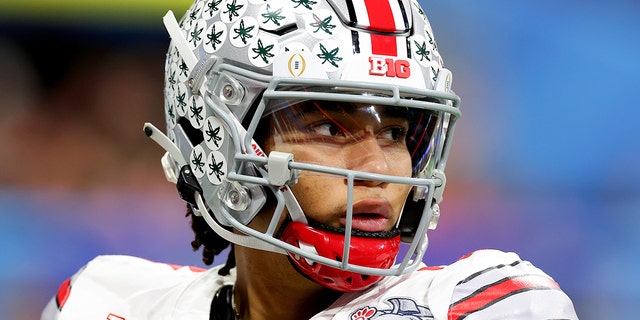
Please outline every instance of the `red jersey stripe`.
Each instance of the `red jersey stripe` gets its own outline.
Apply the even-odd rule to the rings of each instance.
[[[469,296],[451,305],[448,314],[448,320],[461,320],[470,314],[488,307],[512,295],[523,292],[533,290],[540,290],[559,289],[559,285],[554,281],[548,278],[534,275],[526,275],[524,276],[504,279],[479,289]]]
[[[66,279],[61,285],[55,297],[57,306],[59,310],[61,310],[66,302],[70,294],[71,288],[71,279]]]
[[[417,271],[432,271],[444,269],[444,266],[427,266],[417,269]]]

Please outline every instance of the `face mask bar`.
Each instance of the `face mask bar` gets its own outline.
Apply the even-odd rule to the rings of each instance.
[[[455,121],[460,115],[458,97],[448,92],[430,91],[373,84],[354,84],[350,82],[338,80],[298,79],[283,79],[260,75],[230,65],[222,64],[215,67],[217,72],[234,74],[269,84],[246,131],[236,118],[229,112],[217,107],[220,102],[218,97],[205,97],[206,102],[216,115],[229,125],[229,130],[235,141],[244,141],[244,145],[236,145],[236,154],[233,165],[227,177],[230,181],[263,185],[273,191],[279,201],[267,232],[258,231],[239,223],[224,209],[220,214],[226,218],[234,228],[245,234],[303,257],[336,268],[365,274],[382,275],[400,275],[416,268],[424,255],[427,244],[427,236],[415,238],[409,246],[407,253],[399,264],[389,269],[378,269],[348,264],[349,247],[345,244],[343,261],[337,261],[319,256],[283,242],[274,236],[279,219],[283,216],[285,201],[287,208],[291,211],[286,193],[281,192],[286,186],[279,188],[270,182],[266,170],[258,169],[264,177],[258,177],[238,174],[235,169],[239,168],[243,163],[250,162],[261,168],[268,164],[269,160],[252,138],[260,120],[264,115],[273,110],[266,110],[266,101],[273,99],[294,99],[299,98],[312,100],[343,101],[409,107],[451,114],[451,120],[446,131],[442,156],[436,165],[436,169],[443,169]],[[434,199],[441,183],[439,179],[397,177],[378,174],[354,171],[303,163],[298,163],[293,160],[286,164],[293,181],[296,171],[306,170],[344,177],[349,181],[347,223],[345,227],[345,243],[348,244],[351,236],[351,224],[354,180],[368,180],[392,183],[405,184],[426,190],[425,199]],[[415,231],[419,235],[425,234],[432,211],[431,206],[425,206],[422,212],[418,213],[420,222]],[[321,88],[340,88],[339,91],[329,92],[309,91],[303,92],[282,90],[290,87]],[[421,96],[443,102],[441,103],[419,100]],[[361,92],[374,92],[378,95],[361,95]],[[347,88],[354,94],[347,94]]]
[[[274,212],[268,232],[260,232],[238,222],[226,210],[220,213],[229,220],[232,226],[244,234],[261,240],[274,246],[308,259],[329,266],[344,270],[365,274],[385,276],[400,275],[415,270],[418,266],[423,257],[427,247],[428,241],[426,237],[415,238],[409,246],[406,255],[400,263],[388,269],[381,269],[349,264],[349,246],[345,245],[342,262],[323,257],[284,242],[275,236],[275,227],[283,214],[283,209],[280,205]],[[368,180],[411,185],[424,187],[428,190],[427,199],[433,198],[434,192],[439,185],[440,180],[411,178],[405,178],[353,171],[349,171],[310,164],[290,162],[289,167],[295,170],[306,170],[346,177],[348,185],[346,223],[344,236],[346,244],[350,242],[352,231],[351,221],[353,216],[353,192],[355,180]],[[425,234],[432,214],[432,207],[425,206],[420,215],[420,222],[416,229],[416,234]],[[269,187],[269,182],[267,178],[252,177],[248,180],[246,176],[231,174],[227,178],[245,182],[257,183]],[[207,211],[202,209],[206,207],[202,198],[198,195],[199,210],[208,222],[216,224]],[[267,164],[268,159],[264,157],[257,159],[250,156],[240,156],[239,159],[244,159],[259,165]],[[284,200],[282,194],[277,196],[281,204]]]
[[[219,204],[211,207],[205,203],[203,195],[195,194],[197,210],[214,230],[230,241],[250,247],[281,253],[285,250],[318,263],[344,270],[365,274],[386,276],[403,274],[416,269],[424,255],[427,245],[426,231],[432,212],[431,206],[425,206],[420,214],[420,222],[414,233],[422,236],[414,238],[409,247],[407,253],[400,263],[388,269],[373,268],[349,264],[349,241],[351,237],[351,223],[345,226],[345,235],[344,259],[340,261],[329,259],[286,243],[274,236],[278,222],[283,214],[285,203],[289,213],[295,219],[304,216],[292,195],[287,185],[277,186],[269,181],[267,171],[261,168],[270,161],[252,139],[257,124],[264,112],[267,99],[297,98],[357,102],[403,106],[448,113],[452,116],[446,132],[442,156],[436,167],[437,171],[444,168],[455,121],[461,115],[458,109],[459,97],[447,92],[418,90],[410,88],[389,87],[371,84],[355,84],[339,80],[281,79],[257,74],[225,64],[221,64],[213,68],[218,72],[225,72],[270,84],[264,94],[264,99],[259,105],[246,132],[237,119],[218,97],[208,95],[204,97],[207,105],[225,124],[234,141],[245,141],[244,145],[234,144],[235,152],[234,163],[227,177],[230,183],[246,183],[262,185],[270,189],[276,197],[278,204],[267,232],[255,230],[241,223]],[[345,177],[349,183],[348,200],[348,220],[352,219],[353,187],[355,180],[369,180],[410,185],[426,190],[425,200],[440,199],[442,180],[427,177],[415,178],[399,177],[347,170],[289,161],[284,163],[285,169],[294,173],[298,170],[308,170]],[[363,96],[358,94],[348,95],[343,92],[296,92],[277,90],[279,88],[297,86],[301,85],[307,87],[350,88],[367,92],[392,92],[392,96]],[[254,163],[264,177],[251,176],[235,172],[244,163]],[[216,218],[220,217],[245,235],[234,234],[222,228],[212,216],[209,209],[215,212]],[[156,141],[166,140],[164,144],[173,144],[160,131],[149,125],[145,128],[154,133],[150,135]],[[400,92],[409,96],[434,98],[445,103],[428,102],[412,99],[402,99]],[[174,154],[176,150],[164,147],[176,159],[185,158]]]

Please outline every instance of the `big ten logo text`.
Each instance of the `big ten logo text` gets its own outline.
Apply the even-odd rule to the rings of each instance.
[[[370,67],[369,74],[371,75],[391,77],[396,77],[405,79],[409,77],[411,73],[409,61],[401,59],[375,57],[371,56],[373,57],[369,57]]]

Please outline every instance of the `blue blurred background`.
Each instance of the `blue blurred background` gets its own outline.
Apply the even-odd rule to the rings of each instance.
[[[600,1],[515,1],[501,0],[471,1],[421,0],[429,16],[447,66],[454,72],[454,89],[462,96],[464,113],[458,125],[452,155],[447,169],[448,181],[440,226],[432,235],[426,261],[431,265],[447,264],[478,248],[493,248],[516,252],[552,275],[572,298],[581,319],[635,319],[640,298],[640,148],[638,127],[640,92],[640,3],[634,0]],[[0,5],[0,286],[0,313],[3,319],[35,319],[61,282],[97,254],[129,254],[163,262],[201,266],[200,253],[190,252],[191,232],[174,188],[165,181],[158,161],[163,152],[142,134],[142,123],[149,120],[162,125],[163,60],[168,42],[160,17],[170,8],[180,17],[191,1],[82,1],[4,0]]]

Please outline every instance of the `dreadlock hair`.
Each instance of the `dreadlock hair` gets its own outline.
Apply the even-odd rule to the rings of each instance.
[[[230,251],[224,266],[217,272],[221,275],[229,275],[230,270],[235,266],[235,254],[233,244],[220,236],[211,229],[203,217],[195,215],[191,206],[192,205],[187,204],[187,210],[186,217],[191,217],[191,227],[195,235],[194,239],[191,243],[191,246],[194,252],[203,247],[202,256],[202,261],[207,265],[212,265],[214,261],[215,256],[219,255],[223,250],[230,246]]]

